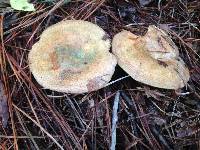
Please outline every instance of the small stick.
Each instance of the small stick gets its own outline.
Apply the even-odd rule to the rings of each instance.
[[[115,96],[115,98],[113,108],[112,123],[112,128],[111,132],[112,130],[111,135],[111,148],[109,149],[114,150],[115,150],[116,140],[116,130],[118,118],[117,113],[119,103],[120,97],[120,92],[118,91]]]
[[[129,108],[129,110],[127,110],[127,113],[130,118],[133,131],[133,133],[138,139],[139,137],[139,132],[137,126],[138,122],[136,118],[137,118],[137,114],[136,105],[134,101],[135,100],[131,100],[122,90],[121,95],[124,100],[124,101]]]
[[[152,132],[154,135],[154,136],[158,138],[160,142],[166,149],[171,150],[173,149],[168,143],[165,138],[155,127],[156,126],[151,125],[150,127]]]

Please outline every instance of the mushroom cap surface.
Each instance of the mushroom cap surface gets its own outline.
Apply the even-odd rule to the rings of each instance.
[[[72,93],[83,93],[97,90],[104,87],[110,80],[114,72],[117,61],[114,55],[109,52],[110,46],[110,40],[104,30],[96,25],[86,21],[76,20],[66,20],[58,23],[47,28],[42,34],[39,41],[33,45],[28,57],[30,69],[37,82],[45,88],[61,92]]]
[[[162,30],[154,26],[149,26],[147,33],[143,36],[138,36],[128,31],[123,31],[115,35],[112,44],[112,51],[118,59],[118,63],[122,69],[123,69],[134,79],[138,81],[155,87],[167,89],[178,89],[184,87],[188,81],[190,76],[189,71],[185,65],[183,61],[179,56],[178,48],[168,35]]]

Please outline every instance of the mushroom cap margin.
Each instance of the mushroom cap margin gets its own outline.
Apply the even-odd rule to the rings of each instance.
[[[104,87],[110,80],[114,72],[117,61],[114,55],[109,52],[110,46],[110,39],[105,36],[107,36],[103,29],[102,29],[96,25],[86,21],[76,20],[66,20],[51,26],[46,29],[42,34],[39,41],[33,45],[32,49],[28,55],[29,65],[33,75],[39,84],[40,84],[45,88],[61,92],[72,93],[83,93],[97,90]],[[88,62],[88,64],[82,64],[76,69],[73,68],[73,63],[69,68],[72,70],[64,70],[67,75],[62,78],[61,73],[62,69],[58,68],[52,69],[53,64],[51,57],[55,59],[55,45],[59,47],[63,45],[72,48],[71,52],[73,53],[73,47],[75,52],[77,48],[83,55],[80,56],[81,58],[91,54],[91,50],[94,55],[91,62]],[[76,64],[83,61],[76,60],[75,63]],[[63,68],[68,67],[69,63],[66,65],[65,63]],[[63,51],[62,54],[68,56],[68,54],[63,54]],[[63,56],[61,60],[65,59]],[[75,55],[77,54],[69,54],[71,55]]]
[[[112,51],[118,60],[118,64],[134,79],[145,84],[160,88],[169,89],[178,89],[184,87],[188,81],[190,76],[189,71],[185,65],[183,61],[178,55],[178,48],[174,47],[175,45],[172,40],[170,41],[164,31],[155,27],[151,26],[146,35],[142,36],[138,36],[128,31],[123,31],[115,35],[112,44]],[[151,50],[149,51],[150,44],[153,43],[155,38],[161,37],[161,35],[168,39],[161,39],[162,47],[167,48],[167,52],[160,54],[160,50],[157,42],[155,42],[158,46],[153,46],[156,50],[152,52]],[[157,30],[158,33],[152,33]],[[170,47],[171,43],[174,45]],[[155,28],[152,32],[152,28]],[[153,34],[153,38],[151,34]]]

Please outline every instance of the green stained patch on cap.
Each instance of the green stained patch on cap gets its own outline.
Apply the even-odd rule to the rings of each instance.
[[[61,68],[69,68],[73,69],[74,67],[77,68],[81,68],[85,66],[86,64],[90,63],[94,60],[95,56],[95,52],[93,51],[89,53],[84,52],[84,50],[80,49],[71,48],[71,47],[58,46],[54,48],[57,56],[58,65],[59,64]]]

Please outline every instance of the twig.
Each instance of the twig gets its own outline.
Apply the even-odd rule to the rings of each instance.
[[[112,130],[111,139],[111,148],[109,149],[114,150],[115,150],[116,140],[116,130],[118,118],[117,113],[119,102],[120,98],[120,94],[119,90],[116,94],[113,107],[113,111],[112,122],[112,128],[111,132]]]
[[[13,139],[16,137],[12,136],[4,135],[0,135],[0,138],[11,139]],[[19,139],[30,139],[31,137],[29,136],[24,136],[26,135],[22,136],[17,136],[16,138]],[[43,139],[49,137],[47,136],[32,136],[32,138],[33,138],[36,139]],[[56,138],[60,138],[62,136],[56,135],[52,137]]]
[[[70,108],[75,116],[75,117],[78,121],[79,124],[83,130],[85,130],[87,125],[81,116],[81,114],[79,114],[79,113],[75,106],[70,98],[70,96],[69,98],[66,94],[65,96],[67,100],[64,102],[67,103],[70,105]]]
[[[42,132],[43,131],[51,140],[52,138],[53,143],[54,141],[56,145],[62,150],[64,150],[64,148],[55,140],[53,136],[44,129],[38,122],[33,119],[22,110],[19,108],[14,104],[13,103],[13,107],[17,109],[15,110],[18,110],[20,112],[29,119],[33,122],[34,122],[34,124],[38,126]]]
[[[139,132],[137,127],[138,121],[136,120],[137,116],[136,104],[135,104],[134,100],[131,100],[122,90],[121,94],[122,98],[123,98],[125,103],[127,104],[125,105],[128,105],[129,110],[126,111],[126,112],[128,115],[130,119],[129,120],[131,121],[131,125],[133,133],[138,139],[139,137]]]
[[[108,83],[105,87],[106,87],[113,84],[126,78],[131,77],[128,75],[117,79],[113,81]]]
[[[5,52],[4,39],[3,32],[4,34],[3,27],[3,21],[4,17],[2,15],[0,18],[0,32],[1,48],[1,53],[3,54],[0,54],[1,63],[0,68],[1,66],[1,71],[3,74],[3,79],[5,86],[5,90],[8,94],[7,95],[8,100],[9,112],[11,120],[12,130],[13,134],[15,138],[14,139],[14,149],[17,150],[18,150],[18,145],[16,137],[16,128],[14,122],[13,114],[13,110],[10,94],[7,92],[10,90],[8,85],[8,81],[7,77],[8,77],[7,71],[3,71],[6,70],[5,56]]]
[[[153,134],[159,139],[160,143],[163,143],[161,144],[167,148],[165,149],[172,150],[172,148],[171,147],[163,136],[152,124],[150,127]]]
[[[24,121],[22,117],[18,111],[16,111],[16,115],[19,121],[19,123],[20,123],[22,128],[26,135],[28,135],[28,137],[30,137],[31,142],[32,142],[30,146],[33,148],[32,143],[34,145],[36,150],[39,150],[39,148],[36,142],[32,136],[32,135],[25,125],[24,126]]]

